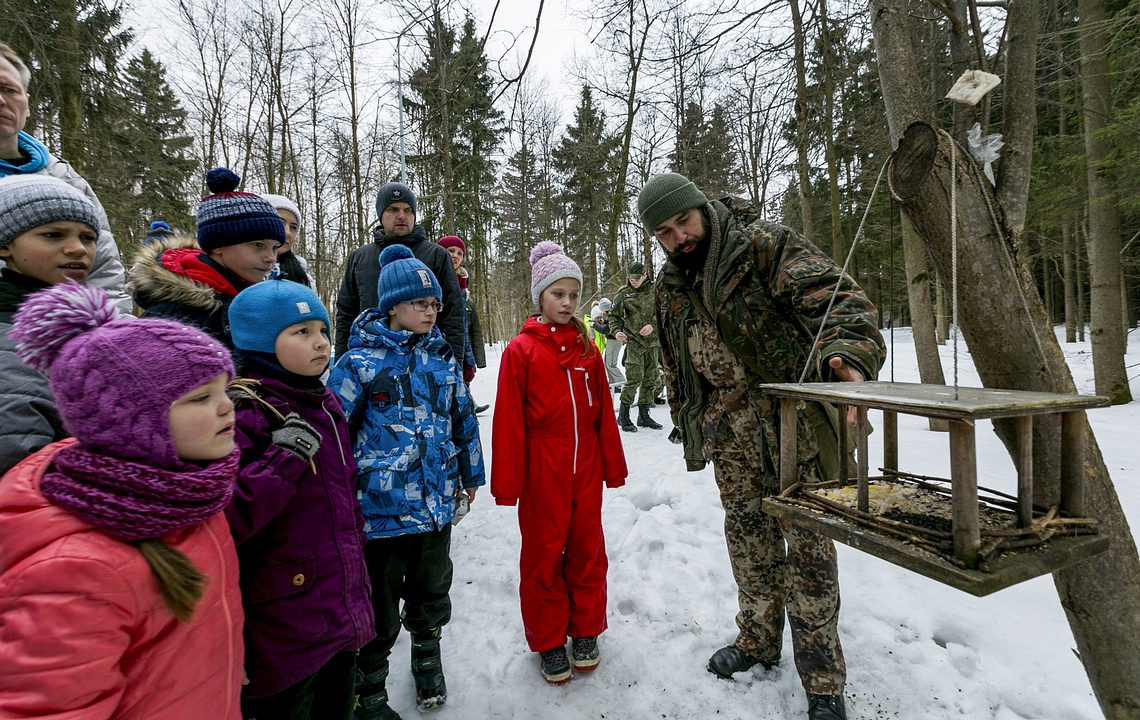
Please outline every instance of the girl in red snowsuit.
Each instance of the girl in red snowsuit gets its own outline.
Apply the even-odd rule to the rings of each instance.
[[[528,646],[541,654],[543,676],[552,684],[570,680],[572,663],[581,673],[593,670],[598,664],[597,636],[606,629],[606,576],[608,567],[601,521],[602,483],[611,488],[624,485],[627,469],[603,360],[576,314],[583,275],[557,244],[543,241],[532,250],[532,299],[540,314],[530,317],[502,355],[493,425],[491,491],[498,505],[518,505],[521,536],[520,583],[521,609]],[[565,648],[568,635],[573,640],[570,659]]]

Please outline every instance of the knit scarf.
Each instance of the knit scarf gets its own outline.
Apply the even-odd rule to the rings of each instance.
[[[203,468],[172,470],[138,463],[88,451],[76,444],[60,451],[53,459],[53,471],[46,473],[39,484],[44,497],[117,539],[126,542],[153,539],[203,522],[226,507],[230,503],[241,452],[236,448],[230,455]]]
[[[717,268],[721,246],[722,232],[715,207],[710,202],[706,207],[709,221],[710,233],[709,241],[710,246],[702,273],[703,278],[702,299],[706,308],[712,309],[714,305],[713,301]]]

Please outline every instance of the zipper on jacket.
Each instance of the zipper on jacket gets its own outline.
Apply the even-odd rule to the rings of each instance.
[[[577,471],[576,467],[578,447],[579,440],[578,435],[576,401],[574,395],[572,379],[572,375],[569,369],[566,369],[572,409],[574,434],[574,455],[573,460],[572,471],[575,475]]]
[[[588,402],[588,406],[592,408],[592,394],[590,388],[589,376],[588,371],[585,371],[585,385],[587,394]]]

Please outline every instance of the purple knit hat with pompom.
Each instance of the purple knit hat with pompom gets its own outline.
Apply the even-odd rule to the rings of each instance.
[[[195,327],[160,319],[116,318],[116,309],[102,289],[67,282],[30,295],[15,314],[10,334],[19,357],[28,365],[47,374],[64,427],[88,451],[165,468],[182,467],[172,439],[169,418],[170,406],[185,393],[223,374],[235,374],[229,351],[219,342]]]
[[[576,279],[582,288],[583,277],[579,266],[565,254],[561,246],[551,241],[541,241],[531,251],[529,259],[532,269],[531,297],[536,309],[540,308],[539,299],[542,292],[550,285],[560,279],[569,278]]]

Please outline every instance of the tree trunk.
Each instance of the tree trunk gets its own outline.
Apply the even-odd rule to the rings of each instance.
[[[797,130],[797,162],[801,206],[802,234],[808,239],[814,241],[814,228],[810,171],[808,160],[808,145],[810,141],[807,125],[807,97],[805,62],[805,38],[798,0],[790,0],[790,10],[792,19],[794,36],[794,62],[796,78],[796,91],[794,107]]]
[[[929,119],[930,112],[920,86],[910,33],[909,18],[905,8],[890,0],[871,0],[872,25],[880,77],[892,147],[896,145],[904,130],[912,121]],[[904,216],[902,223],[903,245],[907,276],[908,302],[921,381],[930,384],[945,384],[934,332],[935,323],[930,293],[931,284],[926,252]],[[931,429],[943,429],[941,420],[937,425],[932,420]]]
[[[1088,248],[1090,277],[1090,329],[1096,392],[1111,398],[1113,404],[1125,404],[1132,400],[1124,360],[1126,340],[1121,321],[1120,257],[1121,245],[1119,212],[1113,196],[1114,184],[1105,163],[1112,145],[1102,136],[1111,114],[1108,53],[1107,20],[1103,0],[1079,0],[1078,5],[1081,54],[1081,80],[1085,133],[1089,226]]]
[[[82,85],[80,68],[82,64],[79,49],[82,45],[79,29],[77,3],[73,0],[62,0],[60,8],[56,32],[57,64],[60,103],[59,112],[60,142],[62,154],[80,173],[84,172],[86,159],[83,102],[85,95]]]
[[[901,220],[909,308],[911,312],[911,322],[920,380],[923,384],[944,385],[945,381],[936,340],[936,325],[931,291],[933,287],[926,258],[926,250],[907,218],[904,214]],[[946,419],[928,418],[928,426],[931,431],[949,432],[949,423]]]
[[[1064,308],[1066,332],[1066,343],[1076,343],[1076,329],[1077,315],[1074,273],[1074,266],[1075,262],[1073,249],[1074,241],[1069,218],[1065,218],[1062,222],[1062,245],[1064,296]]]
[[[821,50],[822,56],[825,112],[824,113],[825,153],[828,175],[831,223],[831,254],[836,263],[842,264],[845,259],[845,252],[840,209],[840,194],[835,142],[834,112],[835,74],[833,53],[831,44],[827,0],[819,0]]]
[[[951,216],[956,220],[958,284],[971,292],[959,293],[959,321],[979,373],[986,387],[1073,394],[1077,391],[1032,279],[1019,256],[987,181],[965,151],[925,122],[910,126],[892,157],[888,173],[889,188],[925,243],[942,276],[950,277],[955,263],[951,250]],[[1054,579],[1096,697],[1108,720],[1140,718],[1140,562],[1134,541],[1094,436],[1086,429],[1086,508],[1112,542],[1107,552],[1054,573]],[[1035,502],[1053,505],[1059,494],[1060,460],[1060,427],[1056,415],[1034,419],[1033,446]],[[1015,447],[1011,421],[993,423],[1012,455]],[[956,207],[951,207],[951,161],[957,176]]]

